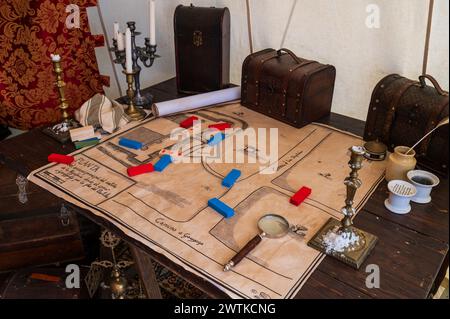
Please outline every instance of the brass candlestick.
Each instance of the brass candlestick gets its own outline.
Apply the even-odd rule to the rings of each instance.
[[[362,183],[358,176],[358,172],[362,167],[362,163],[366,152],[363,147],[355,146],[350,149],[351,153],[349,164],[351,171],[349,176],[345,179],[344,183],[347,189],[345,204],[341,211],[345,215],[341,222],[335,219],[331,218],[326,223],[314,236],[308,243],[308,245],[326,254],[334,257],[358,269],[374,247],[377,241],[377,237],[369,233],[363,231],[355,227],[352,220],[356,212],[353,206],[356,192]]]
[[[59,108],[60,108],[63,121],[64,122],[68,122],[70,117],[67,110],[68,110],[69,106],[69,105],[65,97],[65,87],[66,85],[64,81],[62,76],[63,72],[61,65],[61,61],[59,60],[52,60],[53,65],[55,74],[56,74],[56,85],[58,89],[59,96],[60,102]]]
[[[68,111],[69,105],[65,96],[65,87],[66,85],[63,79],[63,70],[61,66],[61,60],[59,56],[52,55],[52,60],[54,71],[56,75],[56,86],[58,90],[59,99],[60,101],[59,108],[61,112],[62,122],[51,127],[46,128],[42,131],[46,134],[54,138],[60,142],[65,143],[70,140],[70,135],[69,131],[72,129],[80,127],[80,126],[75,120],[71,118]]]
[[[128,107],[125,111],[126,114],[134,121],[139,121],[145,118],[145,114],[146,115],[144,111],[136,107],[133,101],[134,100],[135,92],[133,88],[133,84],[135,75],[136,75],[137,71],[132,71],[134,72],[129,73],[124,70],[123,72],[126,76],[126,79],[128,87],[127,91],[128,103]]]

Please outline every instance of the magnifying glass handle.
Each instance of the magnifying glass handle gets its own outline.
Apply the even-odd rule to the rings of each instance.
[[[229,262],[225,265],[224,270],[225,272],[229,271],[245,258],[262,240],[263,236],[264,238],[264,232],[263,234],[259,234],[257,235],[246,244]]]

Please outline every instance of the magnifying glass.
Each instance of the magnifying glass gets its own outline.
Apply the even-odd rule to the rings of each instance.
[[[245,258],[262,240],[264,238],[269,238],[274,239],[283,237],[290,232],[292,232],[300,236],[306,236],[303,232],[307,230],[305,227],[296,225],[297,226],[291,226],[287,220],[283,217],[279,215],[273,214],[269,214],[262,217],[258,222],[258,228],[260,229],[261,233],[257,235],[246,244],[224,267],[224,271],[229,271]]]

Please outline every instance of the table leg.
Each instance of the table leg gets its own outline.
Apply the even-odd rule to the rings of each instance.
[[[134,245],[130,244],[130,249],[139,275],[144,287],[146,294],[149,299],[162,299],[162,297],[156,277],[154,269],[150,256],[146,253]]]
[[[449,267],[449,254],[447,251],[447,253],[442,264],[440,269],[433,284],[430,292],[430,296],[431,298],[437,293],[439,288],[445,277],[447,272],[447,270]]]

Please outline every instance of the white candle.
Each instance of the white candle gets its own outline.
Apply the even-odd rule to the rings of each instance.
[[[156,15],[155,4],[155,0],[150,0],[150,44],[152,45],[156,45]]]
[[[114,24],[113,39],[116,40],[118,39],[119,30],[120,28],[119,23],[115,22]]]
[[[51,55],[51,60],[54,62],[60,62],[61,58],[60,55],[56,54],[51,54],[50,57]]]
[[[126,59],[126,72],[128,73],[132,73],[132,55],[131,36],[131,32],[129,28],[126,29],[125,37],[125,41]]]
[[[118,49],[119,51],[123,51],[125,48],[124,37],[123,33],[119,32],[117,35],[117,43]]]

